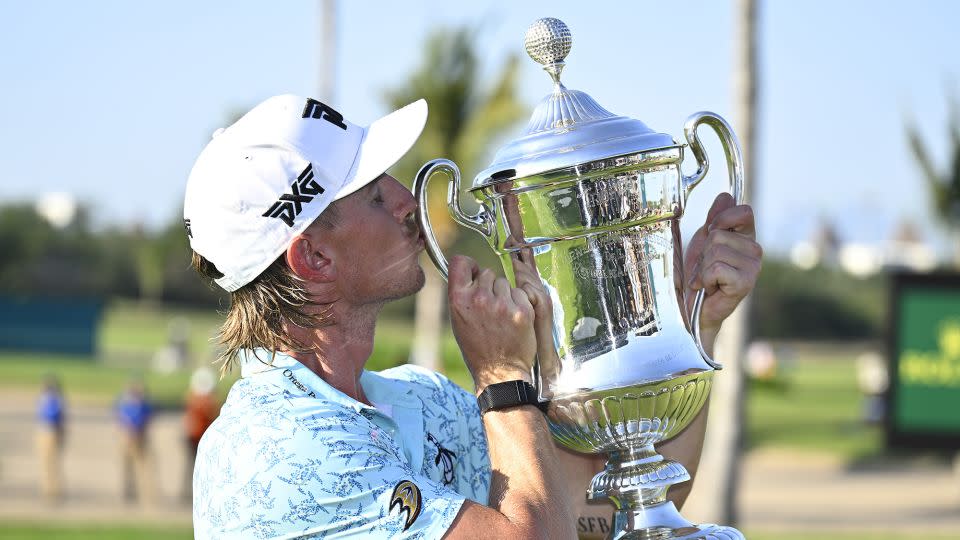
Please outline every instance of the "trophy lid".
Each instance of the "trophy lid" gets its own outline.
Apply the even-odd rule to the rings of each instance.
[[[655,132],[639,120],[613,114],[602,107],[591,97],[582,91],[567,89],[560,81],[560,75],[573,42],[566,24],[554,17],[535,20],[528,29],[525,38],[525,49],[532,59],[541,64],[554,81],[554,91],[543,98],[536,108],[523,134],[498,150],[491,165],[477,175],[472,183],[474,189],[508,180],[528,176],[617,156],[677,145],[670,135]]]

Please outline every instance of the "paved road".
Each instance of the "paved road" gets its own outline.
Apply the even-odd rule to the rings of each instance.
[[[850,470],[845,464],[831,456],[772,450],[756,450],[746,456],[741,494],[739,505],[744,529],[770,531],[865,531],[951,534],[960,539],[960,481],[948,465],[939,462],[893,463],[861,471]],[[683,513],[690,519],[695,519],[706,501],[700,499],[695,486]]]
[[[744,529],[772,531],[862,530],[955,533],[960,537],[960,482],[947,464],[932,462],[897,464],[858,472],[827,456],[761,449],[746,456],[741,504]],[[121,483],[116,434],[109,411],[102,406],[72,403],[70,430],[65,462],[67,499],[53,508],[39,497],[36,478],[38,467],[33,452],[33,395],[2,392],[0,396],[0,520],[11,519],[180,524],[190,525],[190,510],[177,499],[183,474],[183,449],[181,445],[179,414],[160,413],[152,429],[154,465],[160,496],[152,508],[122,502]],[[701,500],[695,488],[683,514],[694,521],[709,501]]]

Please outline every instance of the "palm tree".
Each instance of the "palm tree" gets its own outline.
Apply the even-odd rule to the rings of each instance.
[[[492,141],[501,136],[521,118],[525,110],[517,96],[518,58],[511,56],[489,84],[480,79],[480,64],[474,42],[474,30],[464,27],[452,30],[441,29],[434,32],[427,39],[421,64],[403,84],[384,93],[386,105],[394,109],[421,98],[426,98],[430,112],[428,122],[418,142],[392,172],[403,181],[411,181],[422,164],[433,158],[445,157],[456,162],[466,176],[478,171]],[[426,285],[417,298],[414,341],[411,359],[414,363],[433,369],[438,367],[439,342],[445,296],[443,282],[436,272],[428,268]],[[439,178],[431,184],[428,198],[435,234],[441,247],[449,247],[456,240],[459,230],[452,220],[442,218],[446,212],[446,183]]]
[[[941,223],[951,232],[954,242],[954,264],[960,268],[960,101],[954,97],[950,102],[948,129],[951,155],[947,169],[942,170],[934,164],[926,145],[915,125],[907,124],[907,134],[910,147],[928,185],[932,204]]]

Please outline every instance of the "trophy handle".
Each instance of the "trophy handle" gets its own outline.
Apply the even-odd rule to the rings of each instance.
[[[710,126],[718,135],[722,144],[728,166],[729,180],[729,191],[738,205],[743,203],[743,162],[739,144],[729,124],[722,117],[711,112],[704,111],[692,114],[685,123],[684,128],[685,137],[698,164],[698,169],[693,175],[683,176],[684,202],[688,198],[690,193],[704,178],[709,168],[709,160],[697,133],[697,129],[702,123]]]
[[[416,219],[418,225],[424,236],[426,250],[430,258],[444,279],[448,281],[448,263],[436,239],[431,224],[427,204],[427,183],[435,172],[444,172],[450,177],[447,200],[449,210],[454,220],[460,224],[476,231],[488,239],[493,235],[494,225],[490,212],[483,203],[476,214],[470,216],[464,212],[459,202],[460,184],[460,171],[454,162],[446,159],[434,159],[424,165],[416,175],[413,185],[413,192],[417,202]]]
[[[683,199],[685,203],[690,193],[704,178],[709,168],[709,159],[696,132],[701,123],[710,126],[717,134],[722,144],[728,167],[729,182],[729,190],[737,205],[743,204],[743,162],[739,144],[729,124],[720,116],[710,112],[702,111],[689,116],[684,126],[684,134],[698,164],[698,169],[693,175],[683,176]],[[701,288],[696,295],[691,315],[693,336],[701,356],[713,368],[719,370],[723,367],[707,355],[702,344],[700,332],[700,315],[705,293]]]

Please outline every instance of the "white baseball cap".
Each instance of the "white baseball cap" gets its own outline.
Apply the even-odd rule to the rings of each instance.
[[[252,281],[283,253],[294,238],[301,233],[334,201],[353,193],[380,176],[409,150],[420,135],[427,118],[427,103],[421,99],[364,127],[350,123],[336,110],[316,100],[292,95],[283,95],[266,99],[228,128],[218,130],[200,155],[189,176],[184,201],[184,222],[192,249],[216,266],[224,276],[214,281],[227,291],[234,291]]]

